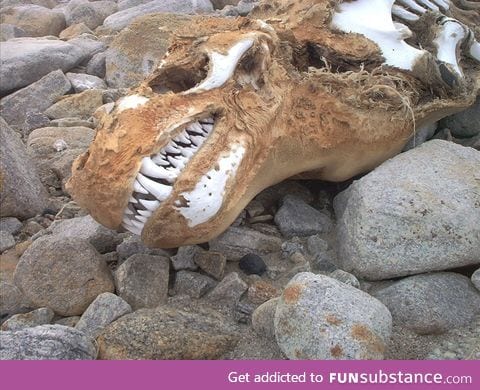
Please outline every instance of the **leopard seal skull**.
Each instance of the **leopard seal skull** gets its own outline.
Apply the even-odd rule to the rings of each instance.
[[[100,122],[95,139],[87,152],[75,161],[67,188],[79,204],[87,209],[97,221],[111,228],[128,230],[139,235],[148,246],[173,247],[207,241],[223,232],[253,197],[265,188],[292,176],[333,181],[342,181],[372,169],[401,151],[415,130],[472,105],[480,87],[478,34],[479,16],[478,2],[444,0],[299,0],[279,0],[261,3],[248,18],[227,19],[201,16],[193,18],[187,30],[178,30],[168,53],[153,74],[127,96],[122,98]]]

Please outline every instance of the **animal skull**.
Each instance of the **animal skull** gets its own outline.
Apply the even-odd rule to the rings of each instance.
[[[187,30],[180,30],[159,68],[134,91],[117,102],[111,112],[100,121],[96,137],[88,152],[78,158],[67,186],[73,197],[101,223],[111,228],[123,228],[140,235],[147,246],[174,247],[207,241],[224,231],[253,197],[263,189],[292,176],[333,181],[342,181],[372,169],[399,152],[415,130],[472,105],[480,86],[480,48],[475,38],[480,24],[479,3],[464,1],[434,0],[302,0],[265,1],[254,10],[250,18],[231,19],[196,16]]]

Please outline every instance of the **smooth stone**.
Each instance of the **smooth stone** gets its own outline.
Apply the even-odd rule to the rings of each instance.
[[[443,119],[439,122],[439,127],[448,128],[453,136],[459,138],[470,138],[480,134],[480,97],[477,97],[476,103],[469,108],[461,112],[447,117]]]
[[[196,255],[202,252],[202,249],[198,246],[193,245],[189,246],[185,246],[179,247],[177,253],[173,256],[171,258],[172,265],[175,271],[188,270],[194,271],[198,269],[198,265],[195,263],[194,259]]]
[[[167,301],[169,274],[169,259],[165,257],[142,254],[136,254],[129,258],[117,268],[114,274],[116,288],[118,295],[131,305],[134,310],[142,308],[154,308]]]
[[[217,285],[206,297],[209,301],[222,304],[233,306],[239,301],[241,297],[248,288],[248,285],[240,278],[236,272],[231,272],[224,277]]]
[[[132,312],[131,306],[120,297],[109,292],[98,295],[97,297],[86,310],[76,324],[75,328],[80,331],[93,338],[95,338],[102,332],[105,327],[122,316]]]
[[[1,230],[0,231],[0,253],[2,253],[7,250],[15,246],[15,240],[12,234],[8,232]]]
[[[41,325],[50,324],[54,318],[55,314],[51,309],[46,307],[44,308],[40,308],[25,314],[17,314],[11,317],[7,320],[1,325],[1,331],[16,331],[24,329]]]
[[[275,332],[274,321],[277,305],[280,299],[279,297],[268,300],[256,308],[252,315],[252,326],[255,332],[272,340],[275,340]]]
[[[266,272],[267,266],[261,256],[251,253],[242,257],[239,261],[239,267],[245,274],[250,275],[254,274],[261,275]]]
[[[44,76],[53,71],[59,70],[66,72],[82,62],[85,56],[83,50],[76,46],[60,40],[56,40],[41,38],[18,38],[4,42],[0,42],[0,51],[2,54],[0,61],[1,74],[0,81],[0,95],[4,95],[15,90],[31,84],[39,80]]]
[[[14,332],[10,331],[0,332],[0,360],[91,360],[96,358],[97,352],[91,338],[79,331],[72,328],[59,325],[43,325]]]
[[[358,279],[353,275],[349,273],[339,269],[337,269],[329,274],[329,277],[333,278],[340,281],[341,282],[356,288],[360,288],[360,283]]]
[[[89,28],[93,30],[102,24],[107,17],[117,12],[118,8],[116,2],[112,1],[96,1],[92,2],[87,2],[79,4],[77,6],[67,10],[66,15],[66,22],[68,26],[79,23],[84,23]]]
[[[0,100],[0,107],[3,117],[9,124],[19,127],[24,127],[30,115],[35,114],[42,113],[58,99],[70,91],[71,85],[69,81],[60,69],[48,74],[32,84],[19,90],[12,94],[5,97]],[[45,123],[44,118],[41,123]]]
[[[14,38],[18,38],[27,36],[27,33],[23,29],[11,24],[4,23],[0,23],[0,41],[6,41]]]
[[[472,275],[471,280],[474,286],[480,291],[480,269],[479,267]]]
[[[480,264],[480,206],[479,182],[480,178],[480,152],[445,141],[434,140],[424,143],[419,147],[399,155],[384,163],[372,172],[353,183],[350,187],[335,198],[335,210],[337,217],[338,267],[365,280],[379,280],[434,271],[446,270],[469,265]]]
[[[223,278],[227,261],[225,256],[222,253],[210,251],[202,251],[194,254],[194,261],[200,268],[204,272],[218,280],[220,280]]]
[[[4,231],[14,235],[15,234],[19,233],[23,225],[17,218],[13,217],[7,217],[3,218],[0,218],[0,231]]]
[[[73,24],[66,28],[59,34],[59,38],[63,40],[67,40],[75,38],[82,35],[83,34],[93,34],[93,31],[87,27],[84,23],[80,23],[76,24]]]
[[[299,273],[288,283],[278,303],[275,315],[275,334],[278,345],[289,359],[316,360],[337,360],[382,359],[391,335],[392,317],[386,306],[376,299],[362,291],[326,276],[309,273]]]
[[[67,73],[66,75],[70,82],[76,93],[80,93],[86,90],[93,89],[99,90],[103,89],[107,89],[107,85],[101,78],[87,74],[75,73]]]
[[[88,62],[86,66],[86,73],[90,75],[98,77],[101,79],[105,78],[106,68],[106,54],[105,52],[101,52],[92,56],[92,57]]]
[[[0,23],[4,23],[11,24],[25,31],[26,35],[32,37],[57,36],[65,27],[65,17],[62,12],[56,10],[52,10],[41,6],[29,4],[3,8],[0,17]]]
[[[0,217],[15,217],[21,219],[31,218],[45,209],[48,203],[48,196],[44,187],[38,177],[36,169],[27,152],[23,143],[18,136],[7,124],[0,116],[0,143],[1,147],[0,160],[0,175],[2,178],[2,185],[0,189],[0,200],[1,204],[0,213]]]
[[[103,292],[113,292],[114,288],[113,279],[110,270],[100,255],[91,244],[84,240],[75,238],[59,239],[55,236],[43,236],[34,241],[21,257],[15,271],[14,278],[15,283],[30,301],[34,307],[49,307],[58,314],[64,316],[81,315],[94,299]]]
[[[480,314],[480,293],[474,287],[469,279],[462,275],[449,272],[442,272],[428,274],[414,275],[393,283],[389,286],[374,293],[374,296],[385,304],[392,314],[394,324],[410,329],[419,334],[440,334],[469,324],[476,315]]]
[[[234,348],[239,338],[236,328],[223,316],[211,309],[197,305],[194,311],[190,309],[179,309],[165,305],[154,309],[142,309],[127,315],[107,326],[97,340],[99,348],[99,359],[114,360],[170,360],[179,359],[183,360],[212,359],[218,359],[226,352]]]
[[[140,237],[136,235],[130,235],[130,234],[125,237],[121,243],[117,246],[116,251],[118,254],[119,262],[121,263],[135,254],[148,254],[156,256],[160,256],[169,257],[170,253],[162,249],[156,248],[149,248],[144,245],[141,241]]]
[[[96,89],[88,89],[82,92],[72,95],[68,95],[47,109],[44,113],[51,119],[55,119],[73,117],[77,117],[83,119],[88,119],[95,111],[99,107],[103,105],[103,94],[102,90]]]

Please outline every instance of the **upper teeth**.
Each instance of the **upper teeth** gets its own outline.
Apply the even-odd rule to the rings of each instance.
[[[156,154],[142,159],[140,170],[134,182],[133,193],[125,210],[122,224],[124,228],[136,234],[140,235],[147,220],[153,213],[170,195],[177,178],[192,157],[201,146],[213,128],[214,119],[210,117],[192,123],[176,136]]]

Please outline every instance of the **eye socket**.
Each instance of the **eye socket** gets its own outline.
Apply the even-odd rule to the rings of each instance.
[[[173,65],[168,65],[159,70],[159,74],[158,74],[148,82],[148,85],[155,93],[162,94],[169,92],[179,93],[191,89],[203,81],[207,76],[208,72],[209,60],[207,56],[201,56],[193,63],[188,63],[186,62]]]
[[[266,66],[265,59],[265,54],[261,48],[257,47],[258,48],[253,48],[246,52],[238,64],[235,71],[237,78],[238,82],[243,85],[250,83],[257,89],[264,85],[264,79],[263,74],[265,70]]]

